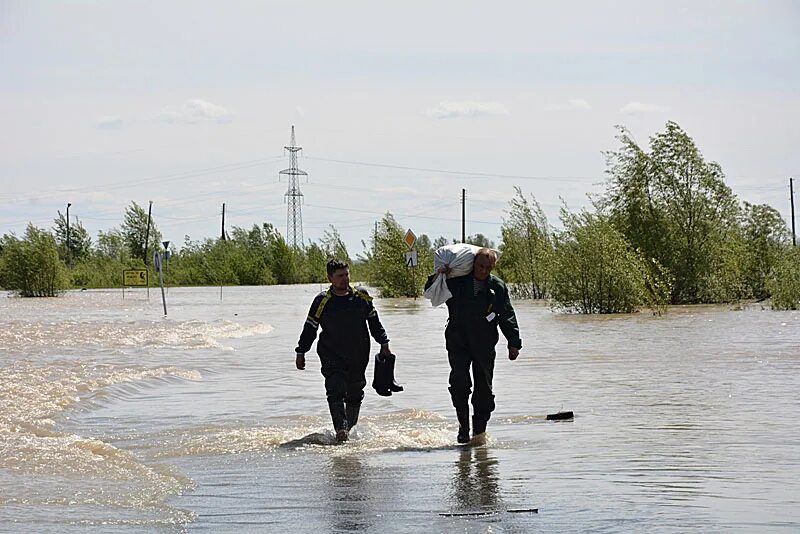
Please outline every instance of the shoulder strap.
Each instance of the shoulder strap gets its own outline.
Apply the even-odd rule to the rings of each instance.
[[[369,295],[366,291],[359,289],[355,286],[351,285],[351,289],[354,295],[370,303],[373,299],[373,297]]]
[[[316,310],[315,315],[316,320],[319,321],[323,312],[325,306],[332,295],[332,290],[329,288],[319,303]]]

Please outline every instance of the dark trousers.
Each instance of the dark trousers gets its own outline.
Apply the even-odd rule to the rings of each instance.
[[[453,405],[457,411],[467,409],[473,382],[470,377],[470,367],[474,384],[474,390],[471,401],[474,417],[484,420],[488,420],[495,407],[494,395],[492,391],[493,372],[496,354],[493,347],[486,350],[477,350],[462,343],[448,339],[447,343],[448,357],[451,370],[449,377],[450,392]]]
[[[320,355],[322,366],[322,373],[325,379],[325,387],[330,413],[335,430],[349,429],[346,405],[356,412],[364,397],[364,389],[367,383],[365,374],[369,359],[368,355],[362,358],[325,357]]]

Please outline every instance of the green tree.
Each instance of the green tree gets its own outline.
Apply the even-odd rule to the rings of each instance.
[[[467,236],[466,243],[481,247],[490,248],[495,248],[494,242],[488,239],[487,237],[480,233],[475,234]]]
[[[714,277],[729,275],[738,276],[739,272],[718,268],[714,261],[716,255],[722,254],[729,237],[736,232],[739,213],[738,201],[724,181],[724,175],[718,163],[706,162],[691,138],[675,122],[667,122],[665,131],[650,138],[650,151],[646,152],[636,143],[628,131],[621,127],[618,138],[623,146],[617,151],[607,153],[609,181],[606,193],[597,204],[598,208],[611,216],[612,223],[620,229],[631,244],[649,258],[654,258],[675,276],[671,299],[672,303],[689,303],[706,301],[718,293],[709,287],[737,286],[736,281],[718,280]]]
[[[422,283],[411,270],[405,263],[405,253],[408,249],[403,239],[405,232],[395,219],[388,211],[378,224],[378,230],[374,233],[371,251],[366,257],[368,264],[368,284],[380,288],[381,295],[385,297],[398,297],[402,296],[415,297],[421,294]]]
[[[59,257],[56,241],[52,233],[29,224],[22,240],[12,234],[3,236],[0,257],[0,285],[24,297],[54,297],[68,285],[65,267]]]
[[[789,230],[786,223],[778,211],[767,205],[755,205],[745,202],[742,224],[745,251],[742,257],[744,261],[744,275],[748,286],[754,298],[761,300],[768,297],[767,281],[789,243]]]
[[[148,213],[134,201],[125,210],[124,222],[121,227],[121,233],[131,256],[135,258],[143,258],[146,263],[150,263],[150,259],[145,259],[145,249],[151,255],[155,251],[160,249],[162,238],[161,234],[156,225],[154,220],[150,221],[149,233],[148,230]],[[144,243],[147,237],[147,245]]]
[[[656,311],[662,310],[669,297],[669,281],[657,264],[652,265],[640,254],[633,250],[623,235],[604,217],[586,212],[572,214],[562,207],[561,218],[564,229],[555,239],[555,267],[552,285],[552,296],[555,303],[566,310],[585,314],[598,313],[630,313],[646,305]]]
[[[773,309],[780,310],[800,310],[800,247],[788,246],[782,249],[767,280],[767,288],[771,295]]]
[[[67,230],[66,217],[58,210],[58,216],[54,219],[55,225],[53,229],[62,259],[69,264],[75,261],[79,261],[87,257],[91,251],[91,238],[81,222],[77,217],[70,221],[69,230],[69,248],[67,248]]]
[[[434,250],[436,250],[448,244],[448,240],[444,237],[440,236],[433,241],[433,245],[432,246]]]
[[[130,252],[126,246],[125,239],[121,232],[117,228],[113,228],[105,232],[99,230],[97,242],[94,252],[98,256],[123,262],[131,258]]]
[[[502,228],[501,260],[498,264],[498,274],[508,283],[513,294],[518,297],[540,299],[548,295],[551,285],[554,256],[553,232],[542,209],[532,194],[530,200],[524,196],[521,189],[516,187],[516,198],[511,200],[508,219],[504,220]]]
[[[320,242],[320,249],[327,255],[329,259],[336,258],[344,261],[349,264],[352,263],[349,253],[337,229],[333,225],[329,225],[329,229],[325,230],[322,238]]]

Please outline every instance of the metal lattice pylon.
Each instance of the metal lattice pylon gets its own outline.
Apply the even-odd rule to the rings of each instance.
[[[291,133],[290,146],[284,146],[284,149],[289,152],[290,164],[288,169],[281,170],[278,175],[288,175],[288,188],[285,194],[287,202],[287,233],[286,237],[287,243],[294,247],[303,247],[303,235],[301,206],[303,194],[300,192],[298,176],[309,176],[306,172],[297,167],[297,154],[303,148],[296,146],[294,124],[291,129]]]

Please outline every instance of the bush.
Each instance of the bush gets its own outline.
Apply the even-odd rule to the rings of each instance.
[[[622,234],[606,219],[586,212],[576,215],[571,214],[562,208],[561,217],[565,230],[556,236],[555,251],[555,268],[553,278],[552,297],[556,305],[570,311],[587,314],[594,313],[630,313],[645,305],[660,313],[668,301],[671,287],[668,278],[655,260],[648,261],[639,253],[633,250]]]
[[[66,288],[68,283],[65,266],[59,258],[55,237],[49,231],[38,229],[29,223],[22,241],[13,235],[3,235],[0,259],[0,285],[24,297],[53,297]]]
[[[795,310],[800,309],[800,248],[796,247],[787,247],[779,257],[772,271],[772,275],[767,282],[767,288],[771,292],[772,304],[772,308],[778,310]]]

